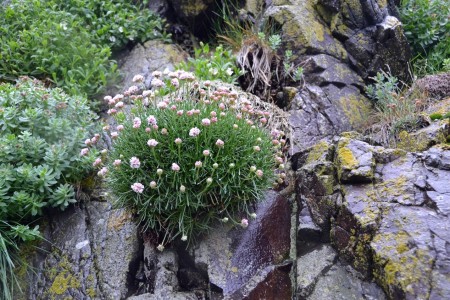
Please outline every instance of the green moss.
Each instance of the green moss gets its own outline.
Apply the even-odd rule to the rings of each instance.
[[[434,121],[434,120],[438,120],[442,119],[443,115],[442,117],[442,114],[438,113],[433,113],[429,115],[430,119]]]

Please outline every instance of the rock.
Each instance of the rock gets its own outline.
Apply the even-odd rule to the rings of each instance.
[[[252,221],[247,229],[232,229],[227,226],[216,228],[202,241],[196,247],[193,252],[193,256],[198,269],[206,269],[211,283],[223,290],[224,298],[241,299],[236,295],[246,296],[251,295],[271,295],[271,289],[282,283],[284,287],[289,281],[289,289],[290,285],[289,272],[290,264],[285,262],[289,258],[290,246],[291,207],[286,198],[274,192],[269,192],[265,200],[258,205],[256,220]],[[259,299],[250,297],[249,299]]]
[[[368,145],[367,143],[352,139],[341,137],[338,143],[336,155],[338,178],[341,182],[349,183],[372,182],[374,175],[374,169],[375,163],[372,151],[372,146]]]
[[[341,259],[348,261],[355,269],[368,278],[373,277],[386,293],[389,299],[439,299],[449,294],[450,284],[450,262],[448,252],[443,245],[450,242],[450,235],[448,231],[450,224],[449,215],[450,176],[448,160],[450,153],[445,147],[436,146],[425,152],[417,154],[371,146],[352,137],[346,136],[335,140],[337,150],[332,157],[312,151],[308,153],[318,153],[316,162],[306,159],[299,159],[298,186],[301,191],[310,191],[306,200],[308,207],[320,207],[311,214],[317,225],[330,224],[332,245],[336,248]],[[372,170],[371,181],[349,180],[338,180],[344,160],[338,149],[352,145],[353,150],[347,150],[355,157],[368,156]],[[327,174],[335,174],[334,183],[330,191],[337,192],[343,196],[342,200],[333,202],[333,198],[323,201],[323,193],[317,189],[317,178],[323,174],[323,168],[312,166],[328,166]],[[355,158],[346,168],[349,174],[364,165]],[[319,148],[329,149],[335,145],[328,142],[327,147],[317,146]],[[341,160],[336,164],[332,163]]]
[[[303,255],[297,259],[297,292],[299,297],[303,298],[310,295],[319,277],[327,272],[333,265],[336,261],[337,257],[337,253],[328,245],[323,245],[318,248],[313,250],[307,254]]]
[[[424,155],[426,165],[443,170],[447,170],[450,171],[450,152],[443,149],[443,148],[437,146],[429,149]]]
[[[65,211],[51,216],[44,232],[47,241],[51,241],[50,246],[42,245],[50,251],[43,253],[38,253],[37,257],[31,259],[33,269],[40,272],[30,271],[28,275],[30,286],[26,288],[26,299],[61,298],[67,297],[75,299],[122,299],[134,292],[133,280],[141,255],[141,249],[137,233],[137,228],[130,216],[122,210],[113,210],[108,202],[92,201],[80,207],[73,207]]]
[[[342,264],[338,263],[330,268],[327,273],[319,278],[312,293],[305,299],[312,300],[334,299],[341,300],[348,300],[352,299],[357,300],[361,299],[382,300],[386,299],[384,292],[373,282],[362,281],[354,275],[346,270]]]
[[[143,75],[145,79],[144,82],[147,88],[150,88],[150,84],[153,76],[151,75],[153,71],[162,71],[166,68],[173,71],[175,65],[187,59],[188,55],[178,46],[170,44],[165,44],[164,42],[156,40],[151,40],[146,42],[142,45],[138,44],[118,62],[120,73],[124,75],[120,82],[116,83],[115,85],[120,87],[120,89],[113,87],[108,87],[107,94],[114,95],[122,92],[134,84],[132,80],[134,76],[138,74]]]
[[[440,73],[442,74],[428,75],[414,82],[414,86],[419,89],[420,92],[425,93],[428,97],[439,100],[450,96],[450,73]]]

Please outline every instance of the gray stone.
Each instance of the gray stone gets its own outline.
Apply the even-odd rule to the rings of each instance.
[[[133,280],[141,256],[136,224],[131,220],[131,216],[122,210],[111,209],[111,204],[107,202],[91,201],[81,207],[73,207],[50,217],[44,233],[47,241],[51,241],[50,247],[44,242],[43,249],[47,248],[49,252],[37,253],[35,258],[31,258],[32,267],[40,272],[30,271],[28,275],[30,286],[24,288],[26,295],[25,299],[37,299],[61,297],[71,297],[75,299],[122,299],[133,292],[132,278]]]
[[[108,87],[107,94],[114,96],[116,93],[121,93],[134,84],[132,80],[134,76],[139,74],[144,76],[144,82],[147,88],[150,88],[150,84],[153,76],[151,75],[153,71],[164,71],[164,69],[174,70],[175,65],[185,60],[189,56],[178,46],[164,43],[164,42],[156,40],[151,40],[146,42],[142,45],[138,43],[129,53],[119,60],[119,70],[123,77],[120,82],[116,83],[114,86]],[[119,85],[119,89],[115,87]]]
[[[297,259],[297,292],[300,296],[304,297],[310,294],[319,277],[327,272],[335,262],[337,258],[337,253],[328,245],[323,245],[302,256]]]
[[[307,200],[308,207],[320,207],[311,215],[316,224],[331,223],[331,240],[340,257],[350,263],[355,269],[368,278],[373,277],[391,299],[438,299],[443,295],[447,295],[450,288],[450,268],[448,250],[446,246],[450,240],[449,228],[450,176],[447,159],[450,151],[444,147],[436,146],[421,154],[407,153],[403,151],[384,149],[368,145],[347,136],[334,141],[338,143],[335,158],[330,159],[329,163],[335,161],[339,155],[353,162],[347,170],[358,169],[360,165],[355,158],[364,156],[365,151],[373,153],[371,161],[376,175],[372,182],[352,184],[341,180],[339,186],[335,183],[331,191],[335,192],[339,190],[343,197],[342,201],[322,201],[320,190],[314,198],[314,193],[317,189],[317,177],[324,175],[324,168],[311,168],[314,164],[306,159],[306,163],[300,166],[298,183],[302,191],[310,190]],[[327,168],[326,174],[339,174],[342,162]],[[351,144],[359,146],[346,153],[339,153],[339,143],[344,143],[346,148]],[[323,155],[318,155],[319,159],[316,165],[325,166],[327,162]],[[353,295],[347,295],[343,292],[335,290],[339,294],[351,299]],[[326,291],[322,291],[315,296],[322,295]]]
[[[311,300],[336,299],[337,300],[352,300],[350,299],[358,300],[362,299],[379,300],[384,300],[386,297],[382,290],[375,284],[373,283],[362,281],[347,271],[346,271],[345,267],[338,263],[332,267],[324,276],[320,277],[311,295],[306,299]]]

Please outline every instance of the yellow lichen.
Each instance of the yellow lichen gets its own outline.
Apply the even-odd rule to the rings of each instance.
[[[309,153],[307,158],[306,161],[307,164],[315,162],[319,160],[329,149],[330,145],[325,141],[321,141],[314,145],[314,146]]]
[[[51,287],[50,287],[49,291],[51,294],[62,295],[70,288],[78,289],[81,285],[79,280],[74,276],[66,271],[63,271],[55,277]]]

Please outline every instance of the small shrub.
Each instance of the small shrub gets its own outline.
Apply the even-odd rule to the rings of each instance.
[[[136,42],[163,36],[159,31],[163,25],[162,21],[147,10],[140,10],[135,6],[125,1],[101,1],[73,0],[69,1],[55,0],[33,0],[27,1],[13,0],[9,5],[0,7],[0,71],[0,80],[13,80],[19,76],[26,75],[37,77],[42,79],[47,78],[53,81],[55,85],[62,88],[71,93],[92,96],[101,92],[108,81],[112,81],[118,76],[116,63],[111,58],[111,47],[116,50],[121,48],[130,41]]]
[[[422,109],[424,104],[419,101],[414,101],[403,93],[397,78],[385,72],[379,72],[376,77],[372,78],[375,84],[367,86],[366,91],[367,95],[373,102],[378,112],[377,117],[383,129],[384,143],[387,145],[392,144],[391,138],[401,131],[404,130],[414,130],[417,126],[417,120],[418,112]]]
[[[414,72],[416,76],[423,76],[427,74],[441,72],[444,68],[444,60],[449,58],[450,52],[450,7],[448,1],[442,0],[403,0],[400,9],[400,16],[408,39],[416,56],[413,62]]]
[[[187,71],[192,71],[199,80],[220,80],[226,83],[236,84],[238,78],[241,74],[241,70],[236,66],[236,57],[233,55],[231,50],[225,50],[223,46],[220,45],[215,48],[214,52],[210,52],[209,45],[202,42],[200,42],[200,48],[195,49],[194,53],[194,58],[189,58],[188,62],[184,62],[178,65],[177,68]]]
[[[143,7],[143,5],[134,4],[129,1],[121,0],[94,1],[88,0],[51,0],[59,10],[66,11],[79,17],[93,36],[98,36],[99,44],[108,45],[114,50],[119,50],[129,43],[135,43],[144,42],[148,40],[159,38],[166,40],[170,40],[169,36],[165,33],[164,28],[165,24],[163,20],[152,11]]]
[[[62,210],[75,201],[74,187],[68,183],[78,182],[85,173],[92,168],[91,164],[96,154],[93,149],[89,156],[79,157],[85,139],[89,134],[94,116],[87,104],[87,100],[80,97],[69,97],[59,89],[47,89],[41,82],[27,78],[21,78],[16,85],[0,84],[0,251],[0,266],[2,271],[0,278],[4,299],[8,299],[13,284],[11,274],[14,263],[13,256],[19,242],[33,240],[38,234],[38,227],[29,228],[28,223],[41,215],[46,207],[55,207]]]
[[[117,113],[115,109],[123,106],[122,95],[107,98],[112,108],[109,112],[116,115],[117,126],[110,134],[114,142],[114,147],[110,154],[107,164],[100,157],[97,161],[100,167],[108,165],[98,172],[102,175],[107,174],[107,183],[117,198],[116,205],[128,209],[137,214],[139,222],[147,229],[154,230],[164,237],[158,249],[162,250],[165,244],[177,238],[190,241],[197,235],[208,229],[215,220],[231,220],[240,214],[250,215],[250,206],[260,198],[262,191],[269,187],[274,178],[275,149],[281,149],[277,131],[272,139],[263,127],[267,122],[267,113],[254,109],[248,100],[238,97],[238,93],[224,89],[214,90],[207,81],[203,84],[193,83],[194,77],[184,72],[173,72],[169,74],[176,89],[164,97],[160,96],[159,91],[144,91],[142,96],[133,94],[138,88],[132,88],[125,94],[130,94],[135,106],[131,110],[131,114]],[[163,83],[156,72],[153,82],[154,87],[161,87]],[[240,224],[245,227],[248,221],[245,217]],[[278,163],[282,162],[278,156]]]

